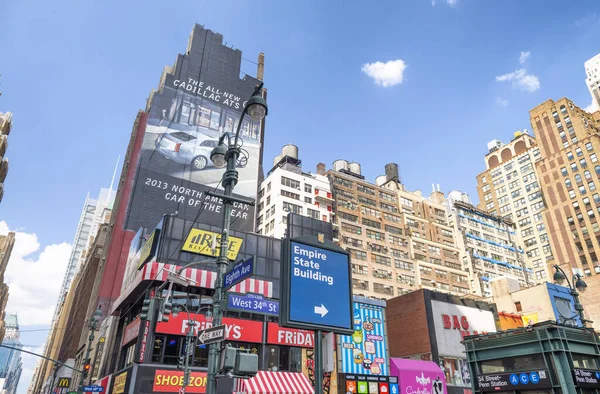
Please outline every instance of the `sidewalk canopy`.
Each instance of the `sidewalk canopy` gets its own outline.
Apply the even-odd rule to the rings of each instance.
[[[249,379],[238,379],[235,391],[236,394],[256,394],[260,393],[269,394],[314,394],[315,391],[307,377],[303,373],[283,372],[259,371],[255,376]]]

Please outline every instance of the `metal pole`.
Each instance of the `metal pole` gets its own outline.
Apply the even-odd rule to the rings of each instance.
[[[50,387],[49,393],[52,393],[54,384],[55,382],[58,371],[58,366],[56,363],[54,366],[53,376],[52,374],[52,379]]]
[[[238,124],[234,145],[230,145],[225,157],[227,162],[226,170],[223,176],[224,197],[223,202],[224,207],[223,230],[221,234],[220,247],[220,251],[217,261],[217,277],[215,283],[215,291],[213,299],[213,326],[218,326],[222,324],[222,319],[223,315],[222,306],[224,296],[223,285],[223,276],[228,266],[228,239],[231,221],[232,201],[226,197],[232,196],[234,187],[237,183],[238,179],[238,173],[235,166],[240,152],[236,144],[243,120],[248,107],[245,107]],[[209,345],[207,394],[216,394],[217,377],[220,345],[219,343],[214,343]]]
[[[189,361],[192,345],[192,340],[194,335],[193,331],[195,326],[195,322],[193,319],[192,321],[188,320],[188,331],[186,334],[185,352],[184,375],[181,393],[185,394],[188,384],[189,386],[190,376]]]
[[[83,387],[85,383],[85,365],[88,364],[88,361],[90,357],[92,344],[94,338],[95,322],[93,317],[91,321],[90,319],[90,334],[86,351],[86,354],[84,360],[83,359],[84,367],[82,374],[81,372],[80,385],[80,391],[83,392]],[[89,376],[90,375],[91,375],[89,369],[87,372]],[[91,376],[89,378],[91,379]]]
[[[323,335],[321,330],[317,330],[315,333],[315,358],[314,362],[315,384],[315,394],[322,394],[323,390],[323,362],[322,345],[322,341]]]

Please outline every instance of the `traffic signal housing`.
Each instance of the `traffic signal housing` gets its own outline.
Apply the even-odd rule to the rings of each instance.
[[[140,317],[143,320],[151,319],[153,311],[152,311],[154,304],[154,299],[144,299],[143,302]]]
[[[86,379],[88,376],[89,372],[91,368],[90,360],[88,359],[84,362],[82,374],[83,375],[83,379]]]
[[[172,303],[168,302],[166,302],[163,304],[162,313],[162,319],[161,317],[162,322],[168,322],[169,320],[169,316],[171,315],[172,311]]]
[[[184,370],[185,368],[185,360],[186,356],[182,355],[180,356],[179,357],[177,363],[177,369]]]

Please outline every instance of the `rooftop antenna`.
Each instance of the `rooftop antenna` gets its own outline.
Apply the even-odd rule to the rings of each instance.
[[[111,195],[113,191],[113,187],[116,175],[117,170],[118,168],[118,164],[120,160],[120,155],[119,155],[116,162],[115,167],[111,181],[110,187],[109,188],[109,192],[107,197],[107,201],[109,201],[111,197]]]

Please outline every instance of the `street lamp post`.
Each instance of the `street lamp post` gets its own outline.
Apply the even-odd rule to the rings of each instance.
[[[243,110],[234,136],[228,133],[223,134],[219,140],[219,144],[213,150],[211,154],[211,160],[216,167],[220,168],[227,167],[222,179],[224,191],[223,195],[218,195],[223,199],[224,211],[223,223],[220,244],[220,251],[217,261],[217,277],[215,283],[215,290],[213,302],[213,325],[217,326],[222,324],[224,295],[223,282],[223,277],[228,265],[228,238],[230,229],[232,206],[233,202],[240,202],[240,199],[233,197],[233,190],[238,181],[238,172],[235,167],[240,154],[240,147],[238,143],[241,128],[245,115],[249,115],[253,121],[261,121],[267,114],[268,110],[267,105],[261,94],[263,84],[262,82],[256,86],[254,91]],[[209,349],[207,394],[216,394],[216,389],[219,355],[219,343],[212,343]],[[227,144],[224,143],[227,138]]]
[[[182,387],[179,392],[181,394],[185,394],[187,387],[190,382],[190,375],[191,373],[189,363],[189,357],[191,356],[193,347],[193,342],[195,338],[194,330],[196,322],[186,305],[177,305],[173,307],[171,314],[175,318],[180,312],[180,308],[183,308],[188,315],[188,329],[186,333],[186,341],[184,349],[185,355],[183,367],[184,373],[184,378],[182,383]],[[201,306],[193,313],[198,314],[203,309],[211,308],[205,306]],[[212,315],[210,310],[207,310],[206,316],[208,320]]]
[[[554,265],[555,271],[553,277],[554,281],[559,285],[563,285],[566,280],[571,295],[572,295],[574,299],[574,306],[576,311],[579,316],[583,326],[584,328],[589,320],[585,320],[583,309],[584,309],[579,299],[579,293],[584,293],[587,289],[587,285],[580,274],[574,274],[572,277],[572,281],[569,281],[568,277],[564,271],[557,265]]]
[[[85,383],[85,379],[87,378],[91,368],[90,363],[90,356],[92,345],[94,338],[94,331],[97,330],[97,324],[99,319],[102,315],[102,311],[98,308],[92,315],[89,320],[88,325],[89,331],[90,329],[90,334],[87,346],[86,353],[85,357],[83,361],[84,366],[81,374],[80,383],[80,389],[83,393],[83,387]]]

